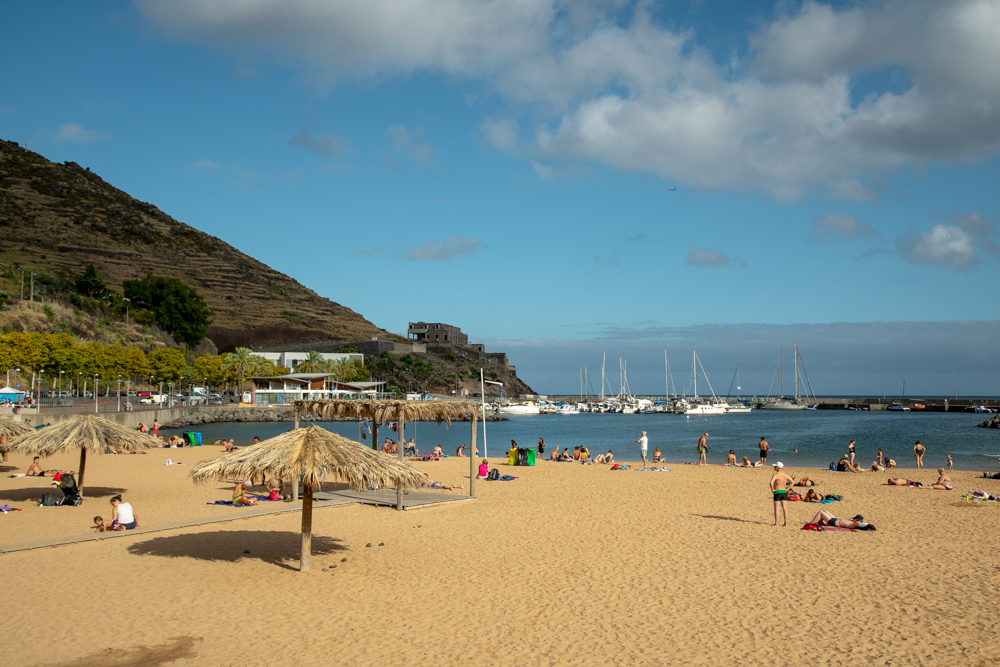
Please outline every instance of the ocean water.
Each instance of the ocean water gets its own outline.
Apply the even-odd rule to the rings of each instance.
[[[924,460],[925,468],[945,467],[947,454],[952,454],[956,470],[997,470],[1000,453],[1000,430],[976,428],[988,415],[964,413],[901,413],[854,411],[815,411],[787,412],[756,410],[749,414],[705,416],[661,414],[638,415],[602,414],[513,416],[507,421],[486,424],[486,453],[494,458],[504,457],[512,439],[524,447],[534,447],[541,436],[546,442],[546,458],[553,447],[563,448],[586,444],[592,456],[611,450],[619,461],[639,461],[638,445],[631,444],[645,429],[649,439],[649,458],[658,446],[669,463],[697,462],[696,441],[702,433],[709,433],[707,462],[722,463],[731,448],[736,452],[738,462],[745,455],[752,461],[758,460],[758,441],[762,435],[770,443],[769,463],[781,461],[787,465],[825,467],[846,453],[849,440],[856,439],[856,461],[869,468],[879,447],[902,468],[916,467],[912,449],[918,438],[927,449]],[[450,428],[434,423],[406,423],[406,439],[414,437],[421,454],[440,444],[446,454],[453,454],[460,443],[469,443],[469,422],[455,422]],[[249,444],[255,435],[265,440],[291,428],[291,423],[220,423],[182,429],[201,431],[206,445],[220,438],[233,438],[237,445]],[[318,424],[343,436],[369,444],[371,440],[362,440],[357,422],[329,422]],[[397,440],[398,434],[385,427],[379,427],[379,442],[387,436]],[[478,424],[478,446],[483,453],[483,426]],[[169,435],[180,430],[161,431]]]

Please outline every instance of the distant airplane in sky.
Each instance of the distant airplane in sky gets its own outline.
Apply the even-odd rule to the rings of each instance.
[[[671,191],[675,191],[678,189],[675,187],[671,188],[668,189]]]

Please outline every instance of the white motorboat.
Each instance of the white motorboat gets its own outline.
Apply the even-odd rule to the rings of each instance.
[[[504,414],[527,415],[532,415],[539,414],[539,407],[534,403],[530,401],[524,403],[503,405],[500,408],[500,412]]]
[[[740,404],[730,404],[726,403],[725,414],[738,414],[749,413],[752,411],[752,407],[748,405]]]
[[[555,414],[564,415],[578,415],[582,411],[573,405],[565,404],[558,408],[555,412]]]
[[[886,410],[896,412],[910,412],[911,408],[900,403],[887,406]]]
[[[722,402],[713,402],[711,403],[697,403],[689,404],[683,414],[726,414],[729,404]]]

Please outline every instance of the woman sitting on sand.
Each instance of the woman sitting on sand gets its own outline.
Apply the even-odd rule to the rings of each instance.
[[[268,482],[267,487],[269,494],[268,499],[272,501],[281,500],[290,500],[290,496],[286,494],[283,494],[283,480],[277,477],[275,477]]]
[[[808,502],[820,502],[824,499],[822,495],[817,493],[815,489],[810,488],[803,497],[803,501]]]
[[[896,463],[893,459],[889,458],[885,458],[884,468],[889,469],[896,468]]]
[[[483,459],[478,469],[477,479],[486,479],[489,472],[489,465],[487,459]]]
[[[599,455],[595,457],[594,462],[600,464],[609,464],[613,462],[613,455],[610,449],[607,454]]]
[[[822,482],[813,480],[808,477],[803,477],[796,481],[795,480],[794,486],[807,487],[812,487],[817,486],[822,484]]]
[[[590,458],[589,449],[585,446],[580,446],[580,453],[579,460],[585,462]]]
[[[939,476],[938,480],[933,484],[921,488],[940,490],[953,490],[953,483],[951,479],[944,470],[942,467],[938,469]]]
[[[443,451],[440,445],[435,445],[432,450],[431,457],[443,458]]]
[[[726,460],[725,465],[730,466],[736,466],[736,456],[734,450],[730,450]]]
[[[552,449],[550,456],[550,461],[555,461],[559,460],[559,452],[558,447],[556,447]]]
[[[660,462],[664,459],[662,459],[661,451],[659,447],[656,447],[653,454],[652,462],[657,463],[655,462]]]
[[[244,506],[257,504],[256,498],[249,496],[247,493],[250,487],[250,481],[245,481],[237,484],[233,491],[232,504],[235,506]]]
[[[560,455],[557,461],[565,462],[574,460],[574,456],[569,453],[569,450],[567,446]]]

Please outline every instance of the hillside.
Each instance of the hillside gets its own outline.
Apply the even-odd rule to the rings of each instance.
[[[51,281],[53,276],[79,273],[87,263],[94,263],[109,286],[119,291],[123,280],[140,278],[148,273],[180,279],[198,290],[215,316],[209,335],[218,348],[274,342],[350,340],[366,339],[387,333],[350,309],[322,297],[287,276],[246,255],[221,240],[174,219],[152,205],[137,200],[105,182],[98,175],[72,162],[57,164],[12,142],[0,141],[0,259],[41,274],[38,282]],[[16,300],[21,292],[12,289],[11,296]]]

